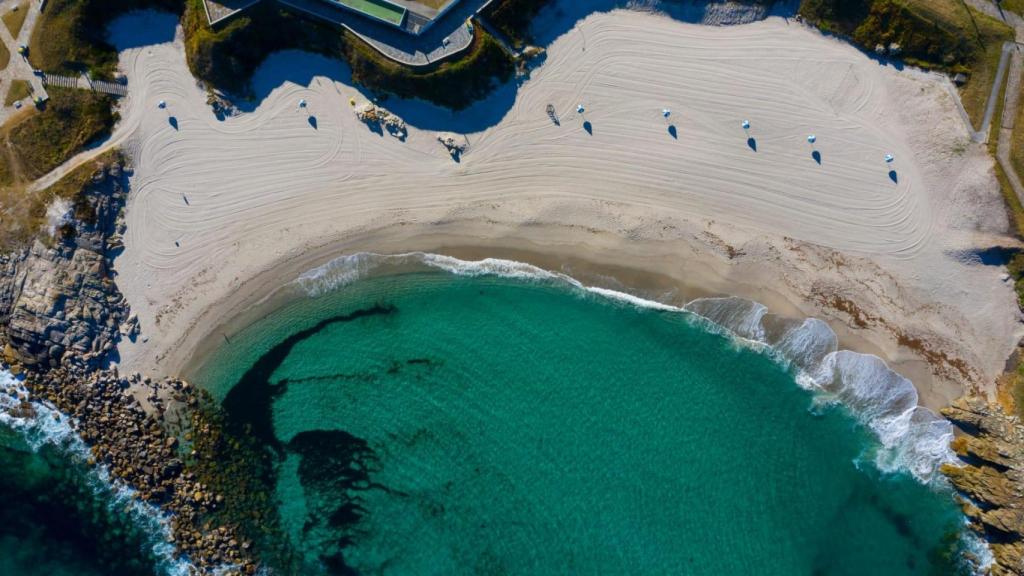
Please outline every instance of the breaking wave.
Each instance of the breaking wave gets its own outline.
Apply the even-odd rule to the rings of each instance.
[[[0,426],[16,431],[27,446],[34,452],[47,448],[59,450],[62,455],[74,462],[84,464],[90,456],[89,448],[70,424],[68,417],[46,403],[35,401],[25,403],[22,399],[29,396],[21,381],[8,372],[0,369]],[[159,508],[137,499],[135,491],[121,482],[113,478],[104,466],[89,466],[86,481],[96,495],[104,500],[108,510],[113,513],[127,512],[134,524],[148,533],[158,573],[168,576],[186,576],[193,573],[193,567],[187,560],[177,557],[174,546],[169,543],[171,532],[168,517]]]
[[[642,308],[683,314],[709,331],[729,336],[737,344],[768,354],[794,372],[797,383],[814,394],[812,411],[840,403],[876,436],[879,445],[869,454],[874,466],[884,473],[906,472],[924,484],[949,487],[939,470],[942,464],[959,462],[950,447],[953,436],[952,423],[919,404],[919,397],[911,381],[894,371],[878,356],[839,349],[837,334],[823,321],[815,318],[795,319],[773,315],[761,303],[736,297],[700,298],[678,307],[609,289],[585,285],[571,276],[515,261],[492,258],[470,261],[437,254],[415,252],[393,255],[361,253],[340,257],[300,276],[296,281],[308,296],[316,297],[368,277],[382,267],[399,266],[405,269],[440,270],[456,275],[474,277],[493,276],[559,285],[601,298]],[[994,560],[986,542],[965,527],[960,538],[973,572],[984,573]]]
[[[651,309],[687,314],[713,331],[733,336],[738,342],[770,354],[793,369],[801,386],[818,394],[818,403],[840,403],[875,434],[880,445],[873,455],[874,464],[884,472],[907,471],[923,483],[939,482],[941,464],[957,462],[949,444],[953,437],[953,428],[949,422],[926,408],[918,406],[918,395],[912,383],[892,370],[877,356],[838,349],[838,337],[825,322],[814,318],[800,320],[775,316],[761,303],[734,297],[697,299],[680,308],[613,290],[587,286],[566,274],[545,270],[526,263],[494,258],[470,261],[442,255],[416,252],[394,255],[363,253],[343,256],[301,275],[296,281],[306,294],[315,297],[365,278],[383,266],[417,266],[463,276],[493,276],[558,284],[626,304]]]

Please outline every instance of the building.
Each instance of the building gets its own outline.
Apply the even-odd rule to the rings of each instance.
[[[331,9],[339,9],[388,27],[400,30],[412,35],[419,35],[425,32],[437,21],[444,17],[461,0],[309,0],[301,3],[283,2],[315,16],[319,12],[318,8],[322,8],[325,16],[329,14]],[[264,0],[204,0],[209,23],[215,26],[229,19]],[[328,20],[338,20],[327,16]]]

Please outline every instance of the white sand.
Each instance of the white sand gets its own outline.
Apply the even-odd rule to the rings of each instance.
[[[936,407],[957,394],[962,383],[988,388],[1022,333],[1011,287],[1000,281],[1001,268],[968,262],[960,251],[1014,242],[1003,236],[1007,223],[988,155],[969,141],[943,78],[879,65],[848,45],[779,18],[736,27],[701,27],[657,15],[622,10],[591,15],[550,44],[548,58],[518,90],[509,86],[466,113],[453,114],[416,102],[387,103],[411,125],[407,142],[369,131],[350,111],[349,97],[366,98],[348,83],[344,65],[297,52],[273,55],[256,79],[258,93],[268,93],[254,111],[219,122],[185,66],[181,41],[127,49],[121,56],[132,89],[114,140],[122,143],[136,164],[127,216],[126,250],[116,263],[118,284],[139,316],[146,341],[120,346],[125,367],[150,372],[179,371],[198,341],[214,325],[296,274],[343,252],[478,247],[481,254],[521,247],[551,257],[571,254],[594,263],[657,272],[689,286],[753,297],[790,312],[823,317],[859,347],[882,354],[919,383],[924,403]],[[964,360],[966,374],[933,357],[928,371],[919,353],[897,344],[897,332],[920,339],[932,353]],[[450,159],[431,130],[468,134],[470,149],[459,164]],[[141,24],[137,15],[116,25],[115,41],[131,30],[169,28],[166,17]],[[833,306],[837,294],[874,318],[860,326]],[[749,118],[758,151],[750,150],[740,121]],[[594,134],[587,134],[574,108],[582,101]],[[898,184],[890,180],[884,154],[895,154]],[[814,162],[806,136],[815,133],[822,164]],[[670,106],[678,138],[670,136],[662,108]],[[555,127],[544,111],[551,102],[563,118]]]

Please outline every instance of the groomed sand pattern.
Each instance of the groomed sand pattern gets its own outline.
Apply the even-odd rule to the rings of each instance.
[[[406,141],[369,130],[352,112],[348,99],[367,100],[350,85],[344,65],[299,53],[273,55],[254,82],[265,97],[254,111],[221,121],[215,118],[187,70],[180,40],[128,50],[121,55],[133,89],[115,139],[124,142],[137,164],[129,206],[127,249],[117,263],[120,283],[147,331],[164,343],[125,351],[126,359],[151,353],[178,337],[207,305],[229,295],[242,281],[288,257],[370,227],[455,220],[468,213],[525,224],[558,218],[575,226],[608,229],[626,237],[654,238],[665,231],[587,220],[594,208],[623,204],[656,216],[674,216],[694,222],[722,222],[751,231],[775,234],[933,274],[949,244],[964,242],[961,233],[935,234],[946,227],[945,202],[935,203],[907,136],[900,95],[892,97],[890,89],[934,91],[936,108],[947,93],[932,76],[883,67],[845,44],[779,18],[737,27],[703,27],[652,14],[621,10],[592,15],[550,44],[547,60],[511,98],[509,88],[463,114],[453,114],[418,103],[388,102],[384,105],[410,122]],[[436,141],[437,130],[468,134],[469,151],[456,163]],[[553,104],[561,124],[553,124],[545,109]],[[1001,347],[1010,343],[1006,330],[995,330]],[[740,123],[749,118],[751,143]]]
[[[643,202],[711,219],[725,214],[760,228],[791,231],[795,236],[844,250],[911,256],[930,238],[930,216],[909,150],[896,133],[886,133],[875,119],[888,111],[877,65],[836,43],[821,38],[800,50],[786,44],[776,22],[732,28],[651,27],[663,19],[622,12],[588,38],[587,52],[582,51],[582,34],[568,34],[499,125],[471,138],[472,149],[460,165],[451,161],[430,135],[413,129],[407,144],[372,133],[349,111],[348,96],[363,97],[347,86],[319,77],[310,88],[287,83],[273,92],[255,113],[220,123],[196,97],[182,67],[175,74],[162,59],[140,58],[136,70],[145,70],[146,97],[138,100],[146,109],[137,198],[152,213],[141,215],[148,245],[156,232],[165,232],[164,246],[152,246],[163,260],[189,259],[190,248],[178,249],[172,243],[211,228],[245,227],[249,211],[275,210],[281,219],[299,209],[310,226],[364,209],[404,208],[518,195],[546,194]],[[149,100],[165,98],[180,128],[176,131]],[[899,159],[899,184],[891,182],[883,156],[891,151]],[[670,104],[678,139],[672,137],[659,111]],[[750,117],[757,151],[750,150],[740,120]],[[823,164],[815,163],[806,135],[816,133]],[[553,126],[544,111],[550,101],[562,117],[562,126]],[[574,111],[576,102],[585,103],[592,136]],[[318,126],[314,130],[296,103],[304,98]],[[314,199],[321,205],[315,211],[302,208]],[[646,32],[638,43],[636,25]],[[182,194],[193,198],[183,207]],[[837,80],[835,67],[846,71]]]

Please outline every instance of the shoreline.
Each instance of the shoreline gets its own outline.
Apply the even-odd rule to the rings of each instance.
[[[819,318],[829,323],[847,348],[877,355],[916,383],[924,405],[936,410],[967,391],[989,394],[1024,332],[1012,285],[1001,280],[1001,269],[978,261],[988,247],[1021,245],[1006,235],[1008,220],[986,149],[961,142],[967,136],[948,91],[948,78],[878,64],[847,44],[774,18],[738,27],[711,28],[639,11],[617,10],[588,16],[549,42],[548,57],[521,85],[500,88],[491,99],[457,115],[441,114],[420,102],[388,101],[388,110],[409,125],[404,139],[372,131],[352,113],[350,102],[365,100],[341,63],[302,53],[283,52],[270,57],[255,79],[266,94],[254,111],[216,120],[185,64],[182,40],[122,50],[122,65],[134,88],[125,105],[126,149],[135,166],[126,218],[125,250],[115,262],[117,283],[138,319],[138,341],[120,344],[121,368],[154,376],[187,373],[191,352],[212,343],[203,337],[298,275],[343,253],[435,252],[470,259],[491,256],[528,262],[587,282],[682,305],[691,296],[727,294],[761,302],[776,314]],[[437,141],[445,133],[461,134],[471,145],[456,163]],[[177,129],[149,111],[163,99],[174,113]],[[567,113],[580,101],[588,104],[583,125]],[[899,159],[898,178],[887,177],[886,152]],[[556,125],[544,112],[548,103],[567,115]],[[817,134],[818,163],[806,147],[808,133]],[[139,23],[127,16],[111,29],[115,32]],[[658,112],[675,103],[671,124]],[[749,135],[740,128],[743,117],[752,119]],[[298,101],[308,102],[305,114],[295,112]]]
[[[919,393],[920,405],[936,411],[963,392],[959,385],[936,377],[927,361],[916,356],[912,350],[879,340],[881,335],[857,331],[834,318],[826,318],[771,278],[770,271],[740,273],[712,254],[698,254],[680,263],[676,247],[662,244],[634,243],[621,238],[607,237],[604,252],[573,241],[571,231],[555,226],[543,226],[543,233],[531,226],[531,237],[556,237],[562,241],[544,244],[516,236],[484,237],[449,231],[443,226],[397,238],[393,230],[383,228],[309,250],[296,257],[288,257],[244,282],[225,299],[206,308],[173,346],[165,368],[188,380],[215,355],[222,341],[296,298],[309,298],[306,294],[290,293],[290,287],[299,276],[340,256],[364,252],[395,254],[418,252],[439,254],[472,261],[491,257],[521,262],[549,271],[563,273],[587,285],[615,290],[653,301],[680,307],[697,298],[731,295],[764,304],[770,314],[795,318],[818,318],[826,321],[837,334],[840,348],[877,356],[896,372],[912,381]],[[465,230],[466,224],[449,226]]]

